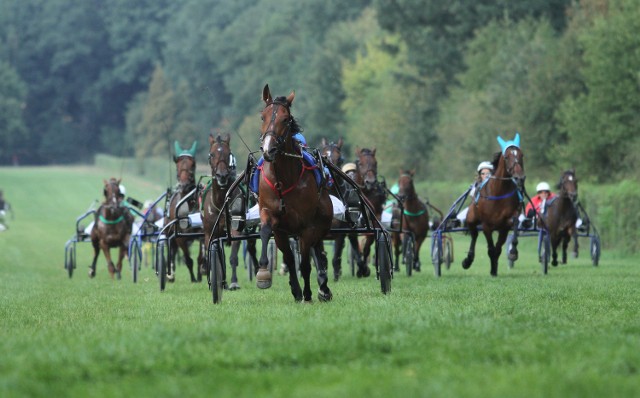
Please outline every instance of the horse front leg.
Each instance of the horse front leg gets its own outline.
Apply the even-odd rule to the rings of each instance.
[[[317,278],[319,287],[318,294],[318,301],[324,302],[331,301],[333,296],[331,291],[328,286],[328,260],[326,254],[324,250],[324,245],[321,239],[313,248],[317,262]]]
[[[563,237],[562,242],[562,264],[566,264],[567,262],[567,250],[569,245],[570,239],[571,241],[571,236],[567,234],[567,235]]]
[[[261,226],[260,233],[260,237],[262,244],[261,254],[260,259],[258,264],[259,266],[258,272],[256,274],[256,279],[257,287],[261,289],[266,289],[271,287],[272,283],[272,277],[271,273],[268,268],[269,259],[267,251],[269,242],[272,232],[272,228],[269,223],[265,223]]]
[[[370,251],[370,249],[373,243],[374,236],[370,234],[365,236],[365,240],[361,250],[361,257],[358,263],[358,269],[356,275],[358,278],[370,276],[370,271],[368,263]]]
[[[193,266],[194,263],[189,251],[189,244],[186,240],[182,240],[179,244],[181,250],[183,254],[185,263],[189,271],[191,282],[193,283],[197,282],[197,280],[194,273]]]
[[[519,218],[514,216],[512,220],[513,230],[513,239],[510,246],[508,254],[508,259],[513,262],[515,262],[518,258],[518,252],[517,248],[518,242],[518,223],[519,223],[518,219]]]
[[[105,243],[101,243],[101,245],[100,245],[106,259],[109,273],[112,279],[114,279],[115,271],[115,266],[113,262],[110,254],[110,250],[109,246]]]
[[[401,240],[401,236],[399,232],[392,232],[391,236],[392,238],[392,244],[394,248],[395,259],[394,266],[394,271],[399,271],[399,264]],[[404,247],[403,250],[404,252]]]
[[[116,278],[117,280],[121,280],[122,264],[125,257],[128,249],[125,245],[121,245],[119,251],[118,260],[116,266],[115,272]]]
[[[336,282],[340,279],[341,275],[341,271],[342,255],[344,249],[345,241],[345,236],[342,234],[338,234],[334,240],[334,250],[332,263],[334,275],[334,281]]]
[[[240,241],[233,241],[231,244],[231,251],[229,259],[232,271],[231,282],[229,286],[229,290],[236,290],[240,289],[240,285],[239,285],[237,277],[237,270],[239,259],[238,253],[240,248]]]
[[[469,232],[471,236],[471,240],[469,250],[466,258],[463,259],[462,264],[463,269],[468,269],[473,264],[475,256],[475,249],[476,243],[478,236],[477,224],[468,224]]]
[[[288,235],[280,233],[276,233],[274,236],[276,245],[283,255],[283,261],[286,265],[288,269],[291,292],[296,302],[302,301],[304,296],[304,301],[308,302],[312,301],[311,292],[309,284],[310,268],[309,253],[309,249],[300,239],[300,249],[301,257],[300,270],[304,280],[304,292],[301,288],[298,280],[295,262],[295,257],[290,245]]]
[[[500,257],[502,251],[502,247],[506,241],[508,235],[510,230],[508,228],[503,230],[499,230],[498,234],[498,238],[494,246],[492,236],[492,232],[488,231],[484,232],[488,245],[488,253],[491,260],[491,276],[497,277],[499,257]]]
[[[90,278],[94,278],[96,274],[96,267],[98,256],[99,258],[100,248],[99,241],[95,240],[97,241],[92,241],[92,245],[94,250],[94,256],[89,271],[89,276]]]

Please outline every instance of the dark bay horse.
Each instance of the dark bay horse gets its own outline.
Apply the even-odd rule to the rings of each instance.
[[[497,276],[498,260],[510,229],[514,231],[514,236],[511,250],[508,254],[510,260],[515,261],[517,257],[517,235],[518,215],[522,206],[522,195],[525,177],[523,154],[520,148],[520,138],[517,132],[514,140],[506,141],[499,137],[498,138],[502,151],[495,154],[493,162],[494,173],[486,182],[477,189],[477,194],[472,198],[467,215],[466,221],[471,237],[471,242],[468,254],[462,263],[463,269],[468,269],[474,261],[476,240],[478,236],[478,228],[481,224],[482,231],[486,238],[491,265],[491,276]],[[498,238],[495,244],[492,235],[494,231],[498,231]]]
[[[321,142],[321,154],[326,157],[328,161],[340,168],[344,164],[344,159],[342,153],[343,139],[341,138],[336,142],[330,142],[323,138]],[[338,281],[342,273],[341,268],[342,258],[345,242],[345,234],[340,233],[334,235],[334,254],[332,262],[334,273],[334,281]],[[347,203],[352,197],[356,202],[346,205],[359,206],[357,194],[350,192],[354,189],[347,183],[334,175],[334,185],[330,188],[329,193],[339,198],[342,195],[337,191],[343,192]],[[353,250],[356,255],[356,260],[360,266],[358,276],[370,276],[370,271],[360,259],[359,246],[357,238],[357,234],[348,234],[349,241]],[[349,228],[349,222],[339,220],[334,218],[332,222],[332,228]]]
[[[202,197],[201,211],[204,233],[204,247],[208,248],[210,239],[224,236],[227,227],[225,216],[221,217],[216,231],[213,230],[216,220],[222,209],[228,189],[235,179],[235,164],[231,164],[230,134],[224,136],[218,135],[214,138],[210,133],[209,138],[210,149],[208,155],[212,179],[210,183],[204,190]],[[230,262],[232,269],[231,283],[228,290],[236,290],[240,288],[237,277],[238,253],[241,243],[238,239],[231,242]],[[247,248],[249,254],[257,265],[255,239],[248,239]],[[233,198],[242,197],[243,193],[239,187],[233,194]],[[241,233],[232,229],[232,235],[237,236]],[[200,273],[206,272],[201,268]]]
[[[387,199],[387,192],[384,182],[379,181],[377,171],[376,148],[370,149],[356,147],[355,153],[357,170],[356,171],[354,181],[360,189],[365,198],[369,203],[377,220],[381,220],[383,207]],[[361,276],[368,276],[370,272],[368,267],[368,263],[371,245],[373,244],[375,237],[371,234],[365,236],[365,239],[360,251],[362,255],[362,263],[366,269],[359,263],[359,273],[361,268],[365,273]]]
[[[181,148],[177,140],[174,144],[175,153],[174,160],[176,165],[177,175],[177,185],[169,201],[169,213],[166,218],[165,225],[178,218],[183,218],[193,213],[199,213],[198,195],[191,195],[191,197],[178,208],[178,203],[192,191],[196,188],[195,174],[196,168],[196,162],[195,157],[197,145],[196,140],[188,151]],[[198,282],[193,269],[193,260],[190,254],[189,246],[196,240],[199,247],[198,264],[202,264],[203,260],[202,246],[200,241],[191,237],[185,236],[181,237],[177,236],[173,239],[170,239],[170,265],[168,269],[167,279],[171,282],[175,280],[176,258],[178,248],[182,251],[183,257],[190,274],[191,282]],[[174,223],[168,235],[181,233],[183,234],[196,233],[201,232],[195,228],[179,229],[178,225]]]
[[[577,247],[576,222],[578,217],[577,206],[578,194],[577,181],[574,170],[568,170],[563,173],[557,186],[558,190],[558,194],[552,199],[547,201],[546,206],[543,213],[544,223],[549,232],[552,251],[552,265],[557,267],[557,249],[560,243],[562,243],[562,264],[566,264],[567,260],[567,248],[572,237],[575,237],[575,247],[574,252],[577,256],[578,245]]]
[[[120,179],[111,178],[109,181],[104,181],[104,192],[105,201],[101,204],[96,213],[96,217],[94,223],[90,236],[94,252],[94,257],[90,268],[89,275],[91,278],[95,277],[96,271],[96,263],[101,249],[107,261],[109,272],[112,278],[116,275],[117,279],[121,279],[122,260],[128,251],[128,247],[133,223],[133,217],[124,203],[124,198],[120,191]],[[118,263],[114,265],[110,253],[110,248],[119,248]]]
[[[261,95],[265,106],[261,113],[261,148],[264,158],[259,185],[260,233],[262,248],[256,280],[259,288],[267,288],[271,286],[271,274],[268,270],[268,261],[267,250],[269,238],[273,234],[277,248],[283,253],[283,261],[287,265],[291,292],[296,301],[312,302],[312,295],[310,284],[310,252],[312,247],[318,260],[318,282],[319,286],[318,299],[322,301],[332,300],[332,293],[327,284],[327,258],[322,249],[323,239],[330,230],[333,217],[333,207],[327,190],[316,182],[315,176],[310,167],[305,164],[291,137],[301,130],[291,113],[291,106],[295,96],[293,91],[286,97],[272,97],[269,87],[266,84]],[[300,271],[305,284],[301,290],[297,275],[294,258],[289,242],[290,235],[299,239],[300,259]]]
[[[419,253],[422,244],[427,236],[429,228],[429,213],[426,204],[419,199],[415,189],[414,182],[415,170],[400,170],[400,176],[398,182],[399,191],[397,195],[402,203],[403,209],[402,229],[407,231],[413,234],[415,241],[413,257],[413,264],[409,265],[419,272],[420,266]],[[395,249],[395,264],[398,264],[401,242],[401,234],[395,231],[392,235],[393,244]]]

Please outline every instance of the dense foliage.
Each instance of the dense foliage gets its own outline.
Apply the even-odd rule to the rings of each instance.
[[[232,144],[239,157],[259,148],[256,133],[261,90],[266,82],[280,96],[296,90],[294,112],[312,146],[323,138],[345,138],[349,155],[355,146],[379,148],[383,175],[394,176],[398,167],[416,167],[423,178],[467,177],[478,161],[488,158],[497,148],[495,136],[521,132],[529,173],[535,179],[555,175],[560,167],[574,166],[595,182],[638,176],[640,140],[637,133],[640,105],[639,0],[443,1],[430,0],[280,1],[277,7],[265,0],[146,0],[142,1],[0,0],[0,164],[19,162],[25,164],[72,163],[89,160],[97,153],[141,157],[169,155],[171,141],[203,141],[209,132],[222,130],[234,133]]]

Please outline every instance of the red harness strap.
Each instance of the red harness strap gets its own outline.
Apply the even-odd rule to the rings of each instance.
[[[294,189],[302,178],[303,175],[306,170],[313,170],[318,168],[318,165],[310,166],[305,165],[303,160],[301,159],[302,168],[299,177],[297,181],[284,191],[279,191],[276,187],[266,176],[263,169],[263,165],[257,166],[256,168],[261,171],[263,179],[269,186],[273,191],[279,193],[280,197],[283,197]]]

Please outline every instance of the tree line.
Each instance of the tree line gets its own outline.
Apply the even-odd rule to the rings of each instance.
[[[0,0],[0,164],[64,164],[90,161],[96,153],[139,157],[170,157],[173,139],[187,145],[197,139],[203,157],[208,133],[232,132],[232,145],[239,159],[259,147],[257,111],[265,82],[280,96],[297,91],[293,111],[312,147],[322,139],[345,139],[348,160],[355,147],[377,147],[381,173],[394,178],[399,167],[417,167],[421,179],[469,178],[478,162],[490,158],[497,149],[496,135],[508,138],[519,131],[527,169],[544,178],[558,175],[561,168],[576,167],[579,176],[595,182],[637,178],[640,161],[640,35],[640,0],[450,0],[393,0],[315,1],[281,0],[277,5],[267,0],[83,0]]]

